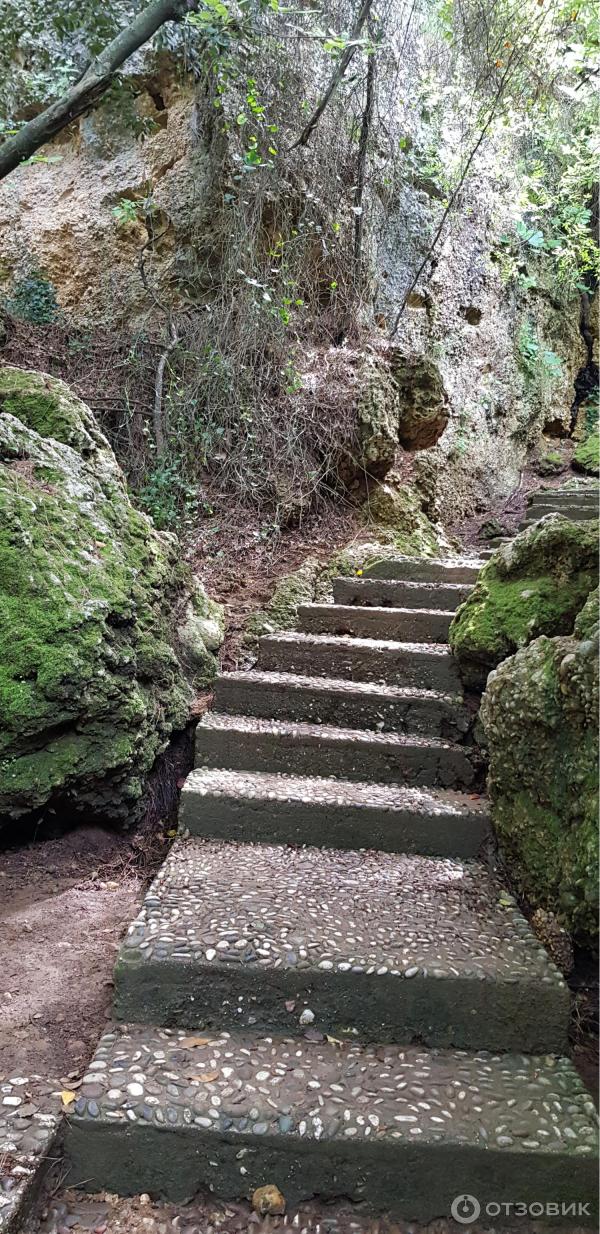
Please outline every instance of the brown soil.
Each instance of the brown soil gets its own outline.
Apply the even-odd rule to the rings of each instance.
[[[109,1016],[112,987],[112,967],[120,937],[136,909],[147,877],[146,860],[137,848],[141,839],[114,834],[95,827],[81,826],[59,838],[36,842],[2,853],[0,877],[0,1077],[13,1074],[34,1075],[53,1081],[77,1081]]]
[[[220,654],[224,669],[235,669],[241,658],[243,628],[250,614],[262,608],[269,599],[279,578],[299,567],[309,557],[317,557],[325,563],[335,551],[356,539],[367,538],[356,507],[338,502],[322,506],[320,511],[309,516],[301,526],[279,529],[261,519],[255,512],[239,508],[203,523],[188,550],[190,563],[212,597],[226,605],[226,639]]]
[[[179,1206],[151,1201],[147,1195],[126,1200],[106,1193],[86,1198],[68,1190],[48,1199],[41,1223],[34,1222],[25,1234],[77,1234],[84,1230],[91,1234],[281,1234],[388,1234],[460,1234],[467,1229],[481,1234],[481,1227],[468,1226],[439,1218],[425,1226],[411,1222],[367,1215],[360,1207],[347,1202],[325,1203],[316,1200],[304,1203],[297,1209],[290,1208],[284,1216],[259,1216],[248,1203],[217,1201],[206,1192],[189,1205]],[[519,1234],[552,1234],[546,1223],[525,1221],[522,1217],[518,1222]],[[487,1228],[487,1234],[515,1234],[514,1222],[511,1227]],[[586,1234],[580,1227],[563,1228],[563,1234]]]

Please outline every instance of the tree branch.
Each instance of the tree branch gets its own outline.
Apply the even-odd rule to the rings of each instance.
[[[432,240],[424,257],[405,294],[396,316],[389,338],[393,339],[396,333],[409,296],[416,286],[421,276],[428,264],[439,240],[446,222],[463,187],[472,163],[488,132],[496,115],[496,110],[502,96],[516,52],[513,50],[493,101],[487,118],[471,151],[464,166],[458,182],[445,208]]]
[[[375,97],[376,75],[376,60],[375,55],[371,55],[368,60],[365,99],[360,134],[357,167],[357,182],[354,197],[354,207],[356,211],[354,230],[354,252],[355,274],[357,281],[360,277],[364,223],[363,201],[366,176],[366,169],[369,137],[372,123]]]
[[[290,148],[291,150],[307,144],[322,115],[338,87],[357,49],[356,42],[369,15],[374,0],[363,0],[349,38],[348,44],[342,53],[328,86],[321,98],[316,108],[300,135]]]
[[[179,21],[186,13],[197,8],[197,0],[153,0],[126,29],[122,30],[91,62],[79,80],[72,85],[63,96],[26,124],[13,136],[0,145],[0,179],[5,177],[51,138],[98,101],[108,88],[115,72],[130,56],[150,39],[162,25],[169,21]]]

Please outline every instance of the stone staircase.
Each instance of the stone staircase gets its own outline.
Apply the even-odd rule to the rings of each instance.
[[[529,495],[525,517],[519,525],[518,530],[520,531],[532,525],[547,514],[559,513],[573,521],[578,522],[598,518],[599,512],[600,488],[592,483],[576,488],[550,488],[537,490]],[[482,551],[481,556],[486,559],[500,545],[510,540],[511,536],[501,536],[491,540],[487,549]]]
[[[481,856],[490,835],[487,803],[477,790],[481,770],[469,739],[470,715],[446,641],[451,616],[477,577],[478,560],[380,562],[366,577],[334,581],[334,603],[302,606],[298,633],[261,638],[256,669],[223,675],[217,682],[214,707],[197,726],[196,765],[181,794],[180,834],[122,945],[115,978],[115,1027],[101,1041],[67,1124],[68,1183],[129,1194],[145,1191],[181,1202],[205,1186],[223,1198],[248,1197],[260,1186],[276,1183],[290,1205],[309,1195],[346,1197],[421,1222],[450,1214],[453,1198],[464,1193],[498,1204],[553,1202],[556,1212],[594,1197],[594,1107],[566,1054],[569,1011],[568,987]]]

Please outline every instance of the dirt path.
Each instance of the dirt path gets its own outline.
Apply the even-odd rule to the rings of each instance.
[[[2,852],[0,876],[0,1079],[17,1074],[33,1079],[30,1087],[33,1095],[40,1081],[53,1083],[68,1079],[70,1088],[77,1081],[109,1016],[112,987],[111,970],[120,936],[135,911],[145,880],[136,864],[131,839],[96,828],[82,826],[61,837]]]

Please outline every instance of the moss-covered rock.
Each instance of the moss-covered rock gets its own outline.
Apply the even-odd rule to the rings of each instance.
[[[214,649],[220,637],[221,615],[180,561],[176,538],[156,532],[150,520],[131,505],[117,461],[88,408],[62,383],[46,375],[8,368],[0,372],[0,818],[15,818],[48,805],[105,819],[130,819],[138,809],[145,776],[173,730],[185,725],[194,686],[207,683],[215,673]]]
[[[484,684],[489,672],[504,659],[542,634],[555,635],[571,631],[574,619],[597,584],[598,523],[594,520],[584,523],[575,523],[557,514],[551,514],[522,532],[498,550],[482,570],[476,585],[466,601],[460,606],[450,628],[450,642],[466,685],[476,688]]]
[[[415,489],[401,483],[390,477],[386,483],[382,483],[372,488],[363,507],[365,522],[377,531],[378,538],[389,542],[396,551],[405,555],[426,557],[439,555],[441,549],[439,533],[422,509],[418,495]]]
[[[530,903],[556,915],[578,943],[588,945],[597,939],[598,835],[598,592],[591,594],[576,620],[572,634],[559,637],[539,637],[505,661],[490,675],[480,711],[488,745],[490,765],[488,785],[492,800],[495,826],[500,844],[516,882]]]
[[[262,635],[295,628],[297,619],[298,608],[301,604],[314,602],[318,577],[323,568],[322,564],[316,557],[309,557],[296,570],[285,575],[277,581],[272,596],[266,608],[251,614],[246,623],[244,633],[247,642],[251,642]]]
[[[572,464],[575,470],[588,474],[596,476],[600,475],[600,436],[599,431],[597,428],[579,443],[574,452],[572,460]]]

